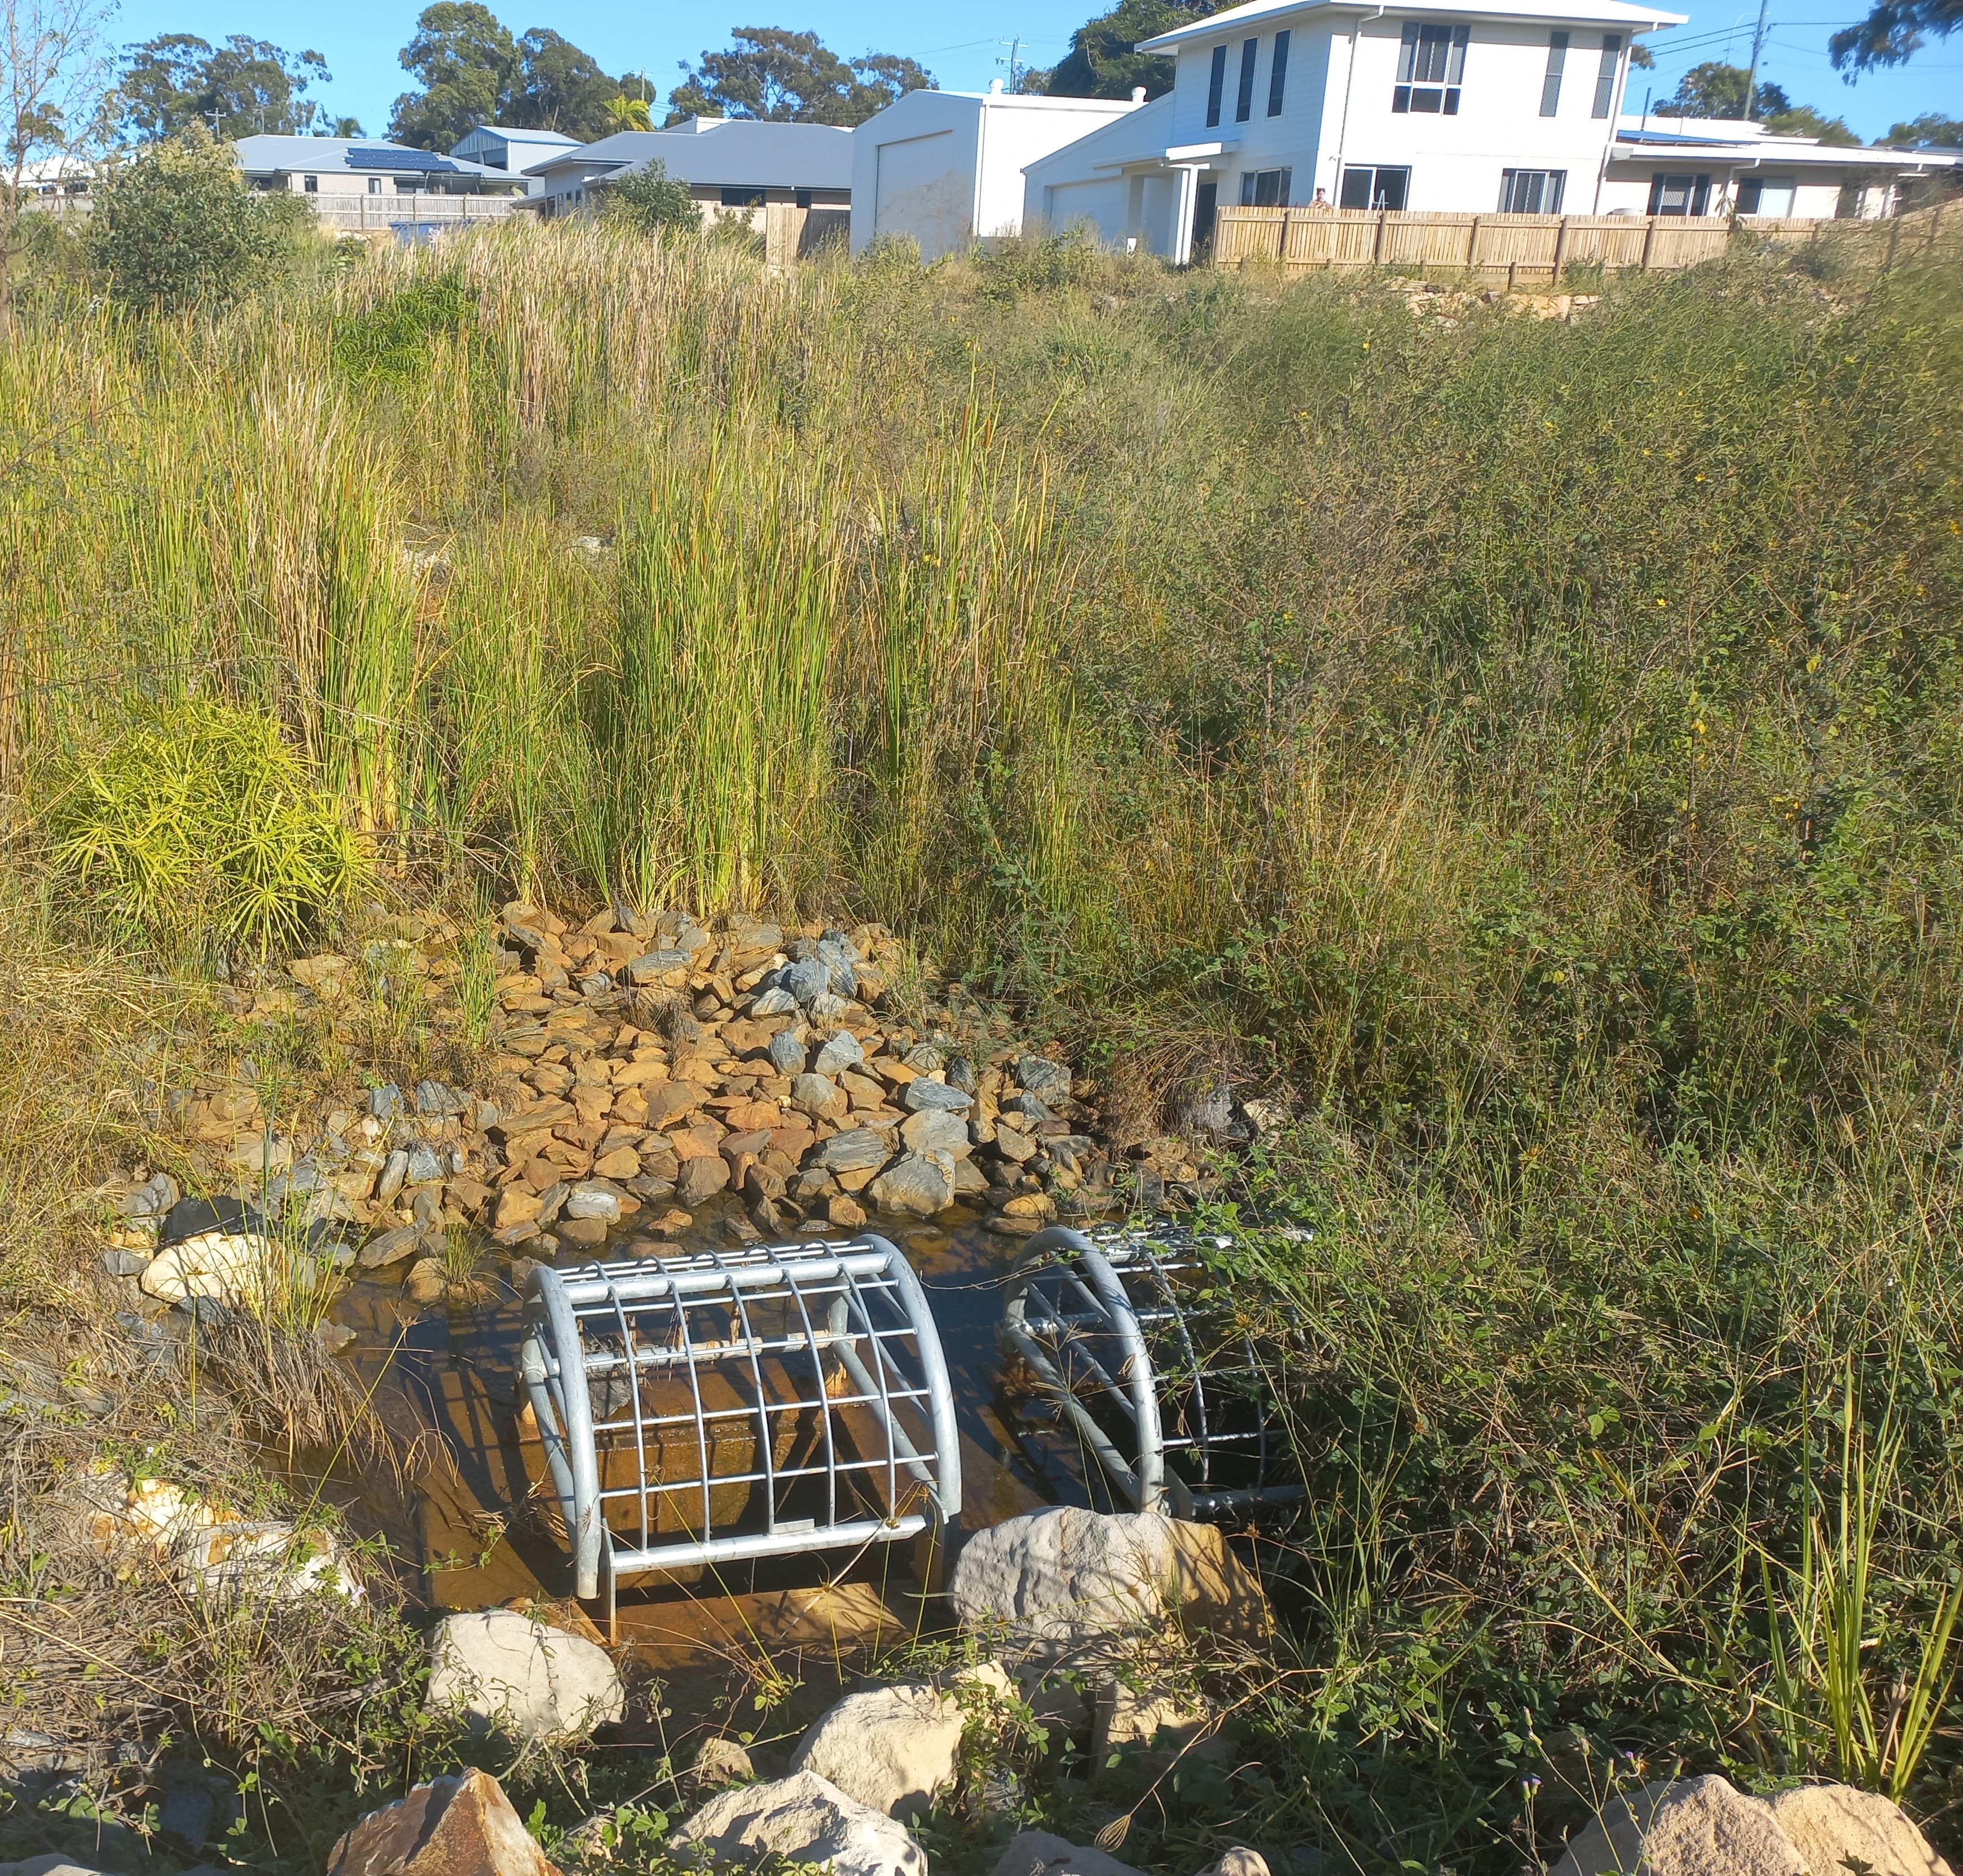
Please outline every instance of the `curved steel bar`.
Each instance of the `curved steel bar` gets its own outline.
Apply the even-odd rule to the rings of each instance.
[[[569,1299],[556,1269],[540,1265],[528,1278],[528,1300],[534,1301],[550,1336],[551,1348],[543,1352],[536,1385],[529,1371],[525,1377],[555,1482],[560,1488],[562,1512],[572,1550],[578,1595],[591,1599],[598,1594],[600,1550],[603,1538],[594,1441],[581,1338]],[[555,1462],[550,1442],[555,1433],[561,1443],[561,1454]],[[551,1383],[559,1382],[555,1403]]]

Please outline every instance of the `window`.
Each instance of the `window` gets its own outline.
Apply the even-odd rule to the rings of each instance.
[[[1710,189],[1709,175],[1670,174],[1658,172],[1654,175],[1649,197],[1648,212],[1652,216],[1702,216],[1708,211]]]
[[[1276,34],[1272,56],[1267,112],[1268,117],[1279,117],[1283,113],[1286,72],[1291,34],[1285,29]]]
[[[1343,172],[1339,206],[1344,209],[1401,210],[1406,207],[1411,172],[1407,167],[1391,168],[1346,166]]]
[[[1221,121],[1227,58],[1227,47],[1224,43],[1212,49],[1206,123],[1209,128],[1218,127]]]
[[[1456,114],[1459,110],[1465,50],[1469,36],[1468,27],[1407,21],[1404,24],[1397,85],[1394,91],[1393,112]]]
[[[1250,37],[1244,42],[1241,50],[1236,101],[1235,121],[1247,122],[1251,114],[1259,39]]]
[[[1561,210],[1566,172],[1510,168],[1503,170],[1499,212],[1529,214],[1558,214]]]
[[[1792,215],[1795,195],[1795,178],[1766,176],[1749,176],[1740,179],[1738,185],[1737,212],[1741,216],[1787,216]]]
[[[318,175],[305,175],[303,179],[303,188],[305,193],[317,193],[319,188]]]
[[[1286,207],[1289,204],[1292,171],[1289,167],[1243,173],[1241,178],[1241,206]]]
[[[1596,120],[1607,119],[1611,113],[1616,73],[1623,43],[1620,34],[1605,34],[1594,90],[1591,116]]]
[[[367,193],[372,195],[382,194],[382,178],[372,176],[367,181]]]
[[[765,191],[761,188],[725,187],[720,190],[720,205],[725,208],[750,208],[763,206],[765,202]]]
[[[1550,43],[1541,98],[1539,114],[1545,118],[1557,116],[1565,57],[1569,42],[1569,34],[1563,29],[1550,32]]]
[[[813,194],[809,188],[799,188],[794,192],[795,206],[800,209],[808,210],[812,206]]]

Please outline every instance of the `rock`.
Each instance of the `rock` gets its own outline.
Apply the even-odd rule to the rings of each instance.
[[[978,1093],[979,1084],[973,1063],[966,1057],[954,1057],[949,1059],[945,1072],[946,1086],[972,1096]]]
[[[139,1281],[144,1293],[166,1303],[181,1303],[193,1298],[207,1298],[227,1308],[263,1298],[271,1248],[267,1239],[256,1232],[209,1232],[168,1246],[147,1261]]]
[[[972,1150],[967,1123],[950,1111],[930,1108],[912,1114],[900,1130],[904,1144],[914,1153],[944,1155],[950,1159],[965,1158]]]
[[[730,1182],[730,1169],[727,1161],[719,1153],[713,1153],[690,1159],[681,1164],[677,1182],[676,1195],[684,1205],[698,1205],[728,1186]]]
[[[371,1269],[386,1267],[415,1252],[422,1241],[424,1227],[412,1223],[386,1231],[364,1243],[357,1253],[357,1262],[362,1268]],[[501,1207],[500,1223],[511,1222],[504,1217]]]
[[[802,1073],[806,1064],[807,1047],[793,1029],[777,1031],[767,1046],[767,1054],[773,1068],[781,1075],[794,1076]]]
[[[335,1844],[327,1863],[327,1876],[559,1876],[517,1814],[495,1778],[474,1768],[458,1776],[441,1778],[415,1787],[403,1799],[364,1817]]]
[[[1950,1867],[1901,1809],[1885,1797],[1843,1785],[1820,1785],[1782,1791],[1766,1801],[1779,1827],[1792,1845],[1811,1876],[1846,1876],[1849,1869],[1864,1867],[1878,1876],[1952,1876]]]
[[[1095,1847],[1079,1847],[1049,1832],[1027,1830],[1016,1836],[991,1869],[989,1876],[1140,1876],[1135,1868]]]
[[[1007,1220],[1025,1223],[1032,1227],[1056,1217],[1056,1204],[1048,1194],[1039,1191],[1018,1193],[1005,1201],[1001,1208],[1002,1217]]]
[[[104,1270],[111,1276],[122,1278],[140,1276],[152,1260],[143,1252],[113,1247],[102,1252],[101,1262]]]
[[[368,1091],[365,1110],[371,1118],[386,1124],[401,1117],[405,1111],[404,1097],[399,1086],[392,1083],[372,1088]]]
[[[432,1672],[427,1698],[430,1709],[459,1712],[479,1731],[497,1730],[533,1740],[569,1741],[584,1737],[599,1725],[618,1722],[625,1711],[624,1689],[610,1658],[595,1643],[546,1625],[516,1611],[496,1609],[447,1616],[438,1625],[432,1640]]]
[[[669,1840],[669,1849],[677,1853],[699,1844],[719,1858],[753,1864],[773,1855],[791,1863],[829,1865],[832,1876],[927,1876],[927,1859],[918,1843],[903,1825],[850,1797],[815,1772],[803,1771],[779,1781],[735,1788],[718,1795],[693,1815]]]
[[[1023,1163],[1033,1157],[1038,1150],[1038,1143],[1032,1136],[1002,1121],[997,1124],[994,1143],[996,1150],[1005,1159],[1017,1164]]]
[[[1071,1074],[1068,1066],[1037,1054],[1023,1054],[1017,1063],[1017,1081],[1022,1089],[1047,1102],[1068,1098],[1071,1094]]]
[[[1267,1140],[1285,1130],[1290,1118],[1289,1108],[1279,1101],[1263,1098],[1257,1098],[1242,1102],[1242,1111],[1258,1137]]]
[[[386,1205],[391,1202],[401,1191],[406,1179],[409,1165],[409,1154],[401,1149],[389,1153],[376,1183],[374,1195],[378,1203]]]
[[[411,1265],[405,1281],[405,1290],[410,1300],[419,1306],[428,1307],[442,1300],[449,1290],[449,1278],[442,1262],[434,1257],[424,1257]]]
[[[904,1066],[921,1076],[929,1076],[945,1070],[945,1058],[940,1051],[930,1044],[923,1044],[914,1047],[903,1058]]]
[[[0,1862],[0,1876],[104,1876],[91,1866],[77,1865],[60,1853],[47,1853],[20,1861]],[[9,1733],[7,1743],[11,1746],[14,1736]]]
[[[1270,1876],[1270,1865],[1258,1851],[1237,1846],[1225,1851],[1221,1857],[1201,1872],[1201,1876]]]
[[[847,1107],[847,1098],[834,1082],[817,1073],[799,1073],[792,1080],[791,1101],[793,1108],[815,1118],[833,1118],[844,1114]]]
[[[1190,1695],[1173,1684],[1134,1685],[1129,1676],[1112,1675],[1098,1686],[1093,1732],[1093,1764],[1108,1765],[1113,1754],[1119,1754],[1135,1767],[1157,1772],[1183,1757],[1217,1759],[1225,1751],[1226,1742],[1213,1730],[1213,1714],[1191,1704]]]
[[[921,1077],[908,1084],[901,1097],[902,1105],[912,1112],[933,1110],[953,1114],[965,1112],[972,1105],[973,1095],[949,1084]]]
[[[438,1118],[463,1114],[470,1105],[468,1094],[437,1080],[426,1079],[417,1083],[414,1095],[415,1110],[421,1116]]]
[[[841,1072],[863,1063],[866,1059],[862,1045],[850,1031],[841,1031],[833,1035],[820,1047],[812,1065],[814,1073],[834,1078]]]
[[[1021,1644],[1038,1650],[1065,1650],[1109,1636],[1160,1629],[1170,1615],[1190,1632],[1206,1630],[1256,1640],[1270,1631],[1268,1606],[1258,1582],[1231,1551],[1218,1528],[1154,1514],[1103,1514],[1067,1506],[1024,1514],[972,1534],[956,1558],[946,1592],[959,1619],[969,1627],[1003,1627]]]
[[[700,1788],[713,1788],[753,1780],[756,1772],[748,1753],[738,1742],[719,1734],[705,1740],[697,1751],[689,1773],[693,1781]]]
[[[762,1018],[782,1015],[795,1014],[800,1007],[796,997],[782,987],[773,986],[759,993],[751,1003],[750,1013],[753,1018]]]
[[[1190,1137],[1216,1136],[1225,1132],[1232,1122],[1233,1095],[1231,1083],[1218,1077],[1209,1082],[1203,1081],[1190,1086],[1174,1101],[1171,1118],[1180,1134]]]
[[[827,1216],[829,1223],[836,1229],[854,1232],[862,1230],[867,1221],[867,1213],[851,1195],[841,1193],[831,1196],[827,1202]]]
[[[1552,1876],[1606,1876],[1611,1871],[1643,1871],[1643,1876],[1809,1876],[1808,1864],[1776,1821],[1770,1805],[1741,1795],[1721,1775],[1652,1781],[1633,1794],[1615,1798],[1576,1836],[1554,1868]]]
[[[428,1144],[418,1143],[408,1150],[404,1172],[404,1184],[410,1185],[424,1185],[442,1181],[445,1170],[441,1156]]]
[[[876,1204],[886,1210],[911,1211],[923,1217],[932,1217],[953,1203],[954,1196],[953,1162],[950,1156],[941,1152],[925,1153],[909,1151],[870,1182],[869,1189]]]
[[[581,1184],[572,1187],[561,1213],[565,1219],[597,1220],[607,1224],[616,1223],[623,1214],[620,1199],[614,1193],[597,1184]]]
[[[809,1006],[815,998],[827,993],[830,985],[830,970],[825,964],[814,957],[788,964],[780,973],[776,987],[787,993],[799,1005]]]
[[[935,1793],[953,1781],[967,1713],[956,1695],[923,1680],[887,1685],[848,1695],[834,1704],[805,1735],[793,1761],[793,1770],[814,1772],[858,1801],[892,1817],[910,1817],[927,1808]],[[1010,1684],[1002,1669],[991,1663],[965,1679],[977,1688],[996,1695],[1007,1694]]]
[[[663,948],[640,956],[626,964],[624,974],[635,984],[652,983],[674,971],[685,971],[690,968],[693,953],[675,948]]]
[[[834,1173],[877,1169],[886,1162],[891,1150],[879,1133],[870,1127],[860,1127],[841,1133],[821,1143],[808,1159],[807,1166],[822,1168]]]
[[[168,1172],[158,1172],[130,1193],[123,1205],[125,1215],[131,1218],[162,1218],[179,1202],[182,1195],[177,1183]]]

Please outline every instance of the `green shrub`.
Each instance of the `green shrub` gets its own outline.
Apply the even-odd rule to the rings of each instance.
[[[476,315],[476,302],[457,277],[445,274],[416,281],[382,303],[348,316],[337,326],[332,345],[335,364],[345,374],[357,379],[405,380],[415,376],[428,362],[432,338],[467,330]]]
[[[162,710],[133,723],[108,746],[77,762],[59,790],[49,817],[57,864],[127,928],[166,948],[261,948],[299,939],[320,914],[346,897],[366,868],[337,804],[311,785],[301,762],[271,720],[251,710],[197,699]]]
[[[167,309],[199,302],[222,303],[238,298],[261,275],[280,242],[281,229],[267,200],[248,191],[237,169],[230,148],[194,130],[149,146],[111,172],[98,194],[85,239],[91,261],[105,274],[112,295],[136,306]]]
[[[686,184],[668,177],[664,164],[657,159],[642,169],[624,175],[609,184],[603,194],[602,216],[609,222],[648,233],[661,230],[692,231],[701,226],[701,214]]]

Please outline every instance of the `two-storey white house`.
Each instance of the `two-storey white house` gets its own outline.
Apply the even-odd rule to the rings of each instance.
[[[1103,241],[1138,245],[1183,261],[1207,236],[1218,207],[1326,204],[1331,207],[1548,213],[1598,212],[1620,118],[1632,45],[1636,35],[1681,24],[1686,17],[1622,0],[1439,0],[1402,7],[1356,0],[1254,0],[1144,42],[1138,47],[1175,59],[1172,91],[1026,168],[1025,223],[1090,223]]]

